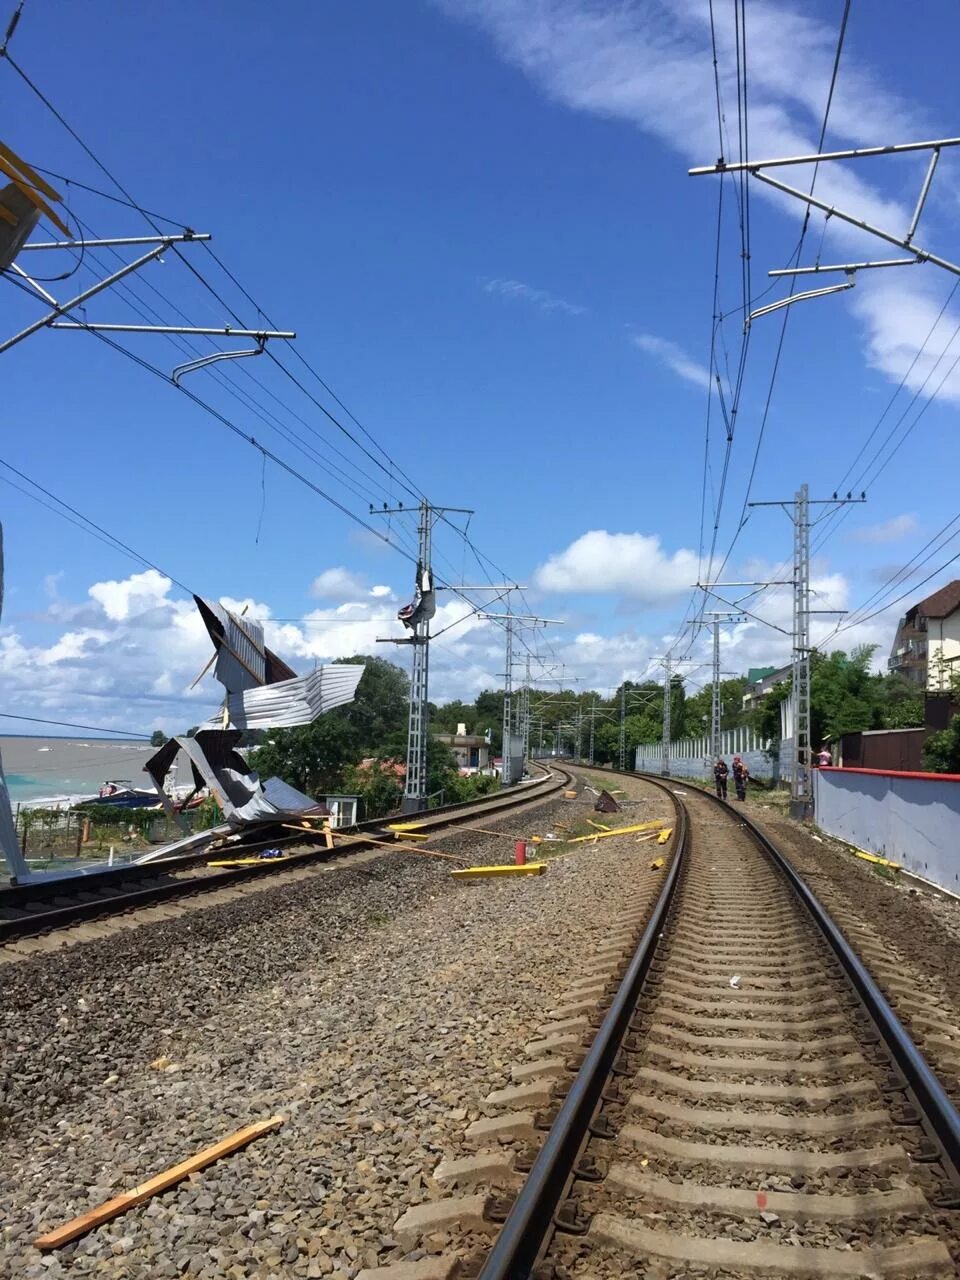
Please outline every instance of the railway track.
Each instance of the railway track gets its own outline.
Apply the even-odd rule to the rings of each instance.
[[[207,852],[141,866],[133,866],[68,878],[52,883],[15,886],[0,890],[0,946],[77,925],[152,907],[190,896],[214,893],[253,881],[275,882],[322,861],[348,864],[362,854],[368,856],[392,835],[381,820],[362,824],[345,834],[336,848],[316,847],[323,837],[312,839],[301,834],[280,834],[266,841],[232,847],[227,851]],[[433,833],[473,822],[479,817],[489,820],[550,798],[569,784],[570,775],[564,770],[542,768],[545,777],[535,783],[473,801],[406,816],[405,821],[419,821],[421,831]],[[241,868],[207,868],[206,861],[218,857],[238,858],[263,848],[277,846],[295,850],[281,860],[267,859]]]
[[[534,1148],[482,1153],[445,1185],[474,1193],[413,1211],[409,1224],[441,1221],[459,1226],[461,1253],[489,1238],[466,1268],[483,1280],[514,1280],[525,1276],[691,1278],[960,1276],[960,1117],[870,976],[807,888],[758,829],[734,807],[692,788],[652,780],[669,792],[678,813],[672,854],[663,889],[639,936],[628,904],[609,941],[550,1014],[555,1038],[593,1020],[574,1059],[560,1064],[555,1050],[521,1068],[528,1093],[546,1108],[524,1126],[501,1114],[490,1128],[505,1146],[519,1135]],[[522,1183],[511,1202],[493,1194]]]

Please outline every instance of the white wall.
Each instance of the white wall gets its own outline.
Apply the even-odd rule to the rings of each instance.
[[[928,618],[927,628],[928,656],[927,679],[927,687],[930,692],[945,692],[949,690],[951,671],[960,675],[960,610],[956,610],[952,615],[943,619]]]
[[[769,744],[748,727],[726,730],[721,735],[721,753],[729,765],[733,754],[740,754],[753,777],[777,777],[777,762],[768,756],[765,749]],[[671,742],[669,751],[671,776],[681,777],[711,779],[713,768],[710,739],[705,736]],[[648,743],[637,746],[634,769],[643,772],[660,773],[662,768],[662,743]]]
[[[853,769],[813,770],[815,821],[823,831],[862,849],[890,859],[951,892],[960,892],[960,779],[943,775],[886,773]]]

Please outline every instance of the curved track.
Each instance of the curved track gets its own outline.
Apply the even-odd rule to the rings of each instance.
[[[319,861],[348,863],[360,854],[368,854],[393,835],[384,829],[386,819],[365,823],[339,835],[336,848],[315,847],[320,837],[284,834],[269,840],[266,845],[291,847],[294,851],[281,860],[269,859],[239,868],[211,869],[206,866],[208,858],[237,857],[264,847],[265,843],[232,847],[226,852],[207,852],[171,860],[20,886],[0,890],[0,944],[155,905],[190,895],[214,892],[255,879],[270,880]],[[403,821],[418,821],[422,831],[436,832],[474,821],[478,817],[489,818],[549,799],[569,783],[570,775],[563,770],[537,766],[545,771],[543,780],[472,801],[405,816]]]
[[[960,1118],[871,978],[810,892],[769,842],[737,809],[691,787],[650,778],[669,793],[678,813],[674,849],[664,888],[636,946],[597,962],[597,978],[621,979],[609,996],[596,999],[597,1031],[576,1076],[554,1090],[564,1099],[493,1247],[473,1268],[486,1280],[530,1275],[682,1277],[953,1277],[958,1275]]]

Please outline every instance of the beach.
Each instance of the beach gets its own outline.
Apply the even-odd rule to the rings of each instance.
[[[105,780],[129,779],[135,787],[150,789],[152,785],[142,766],[155,750],[146,742],[100,738],[73,738],[5,736],[0,738],[3,766],[13,808],[20,804],[34,804],[38,801],[95,795]]]

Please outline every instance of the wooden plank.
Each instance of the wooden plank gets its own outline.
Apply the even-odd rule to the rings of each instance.
[[[462,863],[465,859],[459,856],[427,849],[414,845],[404,844],[400,845],[390,842],[381,841],[367,837],[363,837],[361,842],[370,844],[387,849],[395,853],[400,852],[454,861]]]
[[[36,1248],[47,1251],[58,1248],[87,1233],[91,1230],[177,1184],[190,1175],[206,1167],[217,1160],[238,1150],[263,1135],[274,1130],[284,1123],[285,1117],[276,1115],[268,1119],[249,1125],[135,1188],[101,1204],[92,1210],[37,1238],[34,1243]]]

